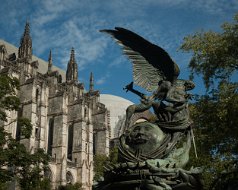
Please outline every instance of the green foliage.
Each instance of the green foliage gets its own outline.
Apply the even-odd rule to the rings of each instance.
[[[1,85],[0,97],[4,97],[6,95],[16,95],[16,90],[19,90],[19,81],[18,79],[14,77],[12,78],[7,75],[1,74],[0,77],[0,87]]]
[[[0,185],[0,189],[6,189],[7,184],[13,180],[17,180],[22,190],[30,190],[34,189],[39,190],[45,190],[50,189],[50,183],[45,179],[43,179],[42,172],[45,166],[47,166],[49,158],[47,154],[45,154],[43,149],[36,150],[34,154],[30,154],[24,145],[12,138],[11,135],[4,130],[4,126],[0,126]],[[20,103],[19,99],[16,95],[19,88],[19,82],[16,78],[12,78],[6,75],[0,75],[0,114],[0,122],[7,121],[7,116],[6,111],[9,110],[9,111],[18,110]],[[22,118],[18,118],[17,123],[21,130],[21,135],[26,138],[30,138],[32,130],[32,125],[29,119],[21,117]]]
[[[96,181],[100,180],[101,176],[102,178],[104,173],[105,169],[104,171],[104,166],[108,164],[114,164],[118,163],[118,149],[119,148],[115,147],[111,149],[109,153],[109,156],[104,155],[100,154],[98,154],[94,155],[94,181]]]
[[[108,157],[106,155],[96,154],[98,155],[94,155],[94,181],[98,181],[103,175],[104,171],[104,167],[108,162]]]
[[[195,73],[202,76],[207,89],[206,95],[198,96],[195,102],[190,107],[191,116],[195,124],[194,132],[195,136],[198,154],[198,159],[196,159],[193,152],[191,152],[190,159],[190,166],[203,166],[204,168],[203,177],[205,185],[205,189],[209,189],[212,183],[222,171],[227,170],[227,165],[237,160],[238,152],[238,116],[238,82],[230,80],[230,75],[237,71],[238,67],[238,51],[237,47],[238,41],[238,13],[234,18],[234,23],[226,23],[222,25],[222,30],[220,33],[211,31],[207,32],[200,32],[189,36],[184,39],[184,44],[180,47],[185,51],[192,52],[193,56],[189,66],[193,77]]]
[[[24,145],[14,140],[11,140],[8,144],[8,149],[6,149],[4,153],[8,159],[8,161],[7,166],[11,168],[11,175],[16,177],[18,181],[20,186],[23,190],[40,189],[41,189],[41,186],[46,186],[45,180],[42,181],[43,177],[42,172],[44,168],[48,163],[49,158],[47,154],[44,153],[44,150],[40,149],[37,150],[34,154],[30,154],[27,150]]]
[[[216,180],[214,180],[213,184],[211,186],[212,188],[208,190],[224,190],[224,189],[228,190],[232,189],[237,189],[238,185],[238,168],[233,166],[235,165],[234,164],[238,164],[237,163],[233,163],[233,165],[232,165],[228,166],[226,171],[222,172],[221,173]]]
[[[7,116],[5,112],[5,110],[18,110],[20,103],[19,99],[16,96],[16,90],[19,89],[19,82],[16,78],[12,78],[6,75],[0,75],[0,109],[1,107],[0,114],[0,120],[5,121],[7,121]]]
[[[76,183],[74,184],[68,184],[65,186],[60,186],[59,185],[58,190],[82,190],[82,185],[80,183]]]
[[[190,35],[184,38],[184,42],[180,48],[186,52],[192,52],[193,56],[189,66],[192,72],[193,77],[194,73],[202,75],[206,86],[208,88],[213,84],[215,80],[219,80],[228,79],[232,73],[238,69],[238,51],[237,47],[238,41],[238,13],[234,18],[234,23],[224,23],[222,26],[222,32],[219,33],[211,31],[205,32],[198,32],[194,35]]]
[[[0,181],[0,190],[4,190],[8,189],[8,184],[4,184],[6,183],[2,184]]]
[[[118,163],[118,148],[116,147],[114,147],[110,150],[108,159],[109,163],[114,164]]]
[[[21,135],[25,137],[26,138],[30,138],[32,131],[32,126],[31,121],[27,118],[20,117],[19,119],[18,117],[17,123],[18,121],[18,125],[21,131]]]
[[[39,184],[37,188],[35,188],[33,189],[40,190],[51,190],[51,183],[49,179],[43,178],[40,182],[39,180]]]
[[[197,102],[190,106],[191,116],[195,124],[195,128],[194,130],[198,154],[198,159],[196,159],[193,152],[191,152],[190,157],[190,165],[199,166],[204,166],[204,171],[203,176],[205,183],[205,189],[208,189],[214,179],[224,170],[225,170],[227,165],[235,159],[235,155],[238,155],[238,142],[237,138],[238,134],[238,121],[237,117],[238,111],[238,94],[234,93],[238,86],[236,83],[228,83],[224,82],[220,84],[218,89],[211,97],[207,96],[202,96]]]
[[[238,124],[238,120],[237,116],[238,112],[238,93],[237,95],[238,84],[234,83],[222,82],[217,90],[213,92],[212,96],[202,96],[193,106],[192,113],[192,117],[196,126],[199,130],[199,136],[201,140],[205,143],[204,145],[207,150],[207,154],[212,149],[214,153],[223,155],[228,152],[232,154],[238,154],[238,141],[236,140],[238,135],[238,130],[237,128]],[[205,145],[210,145],[206,147]]]

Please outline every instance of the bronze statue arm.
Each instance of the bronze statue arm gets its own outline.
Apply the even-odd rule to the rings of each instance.
[[[133,88],[133,82],[129,83],[131,84],[126,85],[123,89],[124,90],[126,90],[126,92],[130,91],[135,94],[139,96],[139,97],[143,99],[147,99],[145,94],[142,93],[138,91]]]

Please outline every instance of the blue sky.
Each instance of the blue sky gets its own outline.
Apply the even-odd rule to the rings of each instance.
[[[88,89],[90,72],[93,72],[95,80],[95,88],[101,91],[101,93],[106,93],[121,96],[137,103],[137,98],[134,94],[126,93],[121,89],[132,80],[132,66],[128,59],[123,55],[119,46],[108,36],[98,31],[101,29],[111,29],[117,26],[123,27],[131,30],[165,49],[180,67],[181,71],[180,78],[188,79],[189,73],[187,68],[191,55],[177,51],[185,36],[203,30],[208,30],[219,31],[222,23],[226,21],[231,22],[234,15],[238,10],[238,0],[232,0],[189,0],[63,0],[1,0],[0,9],[0,38],[9,42],[18,47],[24,28],[26,20],[30,21],[31,29],[31,34],[33,41],[33,54],[47,61],[49,52],[52,48],[53,63],[62,69],[66,69],[69,58],[71,47],[74,47],[79,70],[79,80],[85,84],[86,89]],[[195,93],[202,93],[204,90],[201,80],[197,79]]]

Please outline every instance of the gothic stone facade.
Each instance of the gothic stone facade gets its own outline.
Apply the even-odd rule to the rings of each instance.
[[[33,153],[38,148],[43,148],[51,157],[49,168],[46,174],[50,177],[53,188],[70,183],[81,182],[84,190],[90,190],[92,185],[93,177],[93,156],[95,153],[108,154],[109,150],[109,140],[110,128],[108,115],[109,113],[103,104],[99,102],[100,93],[93,88],[93,74],[90,75],[90,86],[88,92],[86,92],[83,84],[78,81],[78,71],[73,48],[71,51],[66,74],[61,70],[53,66],[52,56],[50,51],[48,63],[41,60],[32,55],[32,42],[29,23],[26,23],[25,30],[20,42],[20,46],[17,52],[8,52],[13,51],[7,42],[1,41],[0,46],[0,74],[7,74],[11,76],[16,77],[20,80],[20,89],[18,93],[21,103],[21,107],[18,112],[14,111],[8,112],[8,122],[4,123],[6,130],[11,133],[13,137],[25,144],[29,151]],[[16,118],[22,116],[31,119],[33,127],[32,136],[28,139],[24,139],[16,122]],[[45,65],[47,69],[44,73],[41,68]]]

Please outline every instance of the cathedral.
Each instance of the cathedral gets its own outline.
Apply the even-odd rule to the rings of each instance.
[[[29,23],[26,23],[24,32],[21,39],[19,48],[16,47],[0,39],[0,74],[6,74],[13,77],[17,77],[20,82],[20,88],[18,92],[18,97],[20,98],[21,104],[19,111],[8,111],[8,121],[4,123],[6,131],[12,134],[12,137],[17,139],[26,146],[29,151],[33,153],[38,147],[43,149],[52,157],[48,169],[45,173],[49,178],[52,184],[53,189],[60,185],[72,184],[79,182],[85,190],[91,190],[93,179],[93,155],[98,153],[108,155],[109,151],[109,144],[111,136],[110,116],[110,112],[103,103],[100,102],[100,92],[94,89],[94,80],[92,72],[89,77],[90,83],[89,89],[87,92],[83,84],[78,79],[78,70],[73,47],[69,53],[69,59],[66,72],[54,66],[51,50],[49,54],[48,62],[36,57],[32,53],[32,42]],[[22,116],[30,119],[33,126],[32,134],[30,138],[26,139],[21,134],[21,130],[17,124],[16,119]]]

